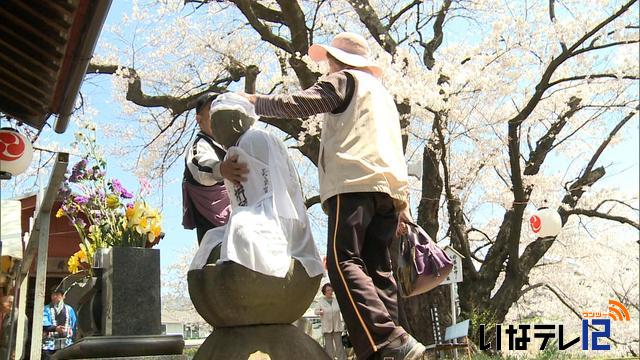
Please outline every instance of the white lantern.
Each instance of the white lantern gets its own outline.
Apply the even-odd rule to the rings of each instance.
[[[562,221],[559,213],[555,210],[548,208],[540,208],[537,212],[530,217],[529,221],[531,229],[536,236],[541,237],[554,237],[558,235],[562,227]]]
[[[23,135],[11,128],[2,128],[0,131],[0,175],[3,179],[7,179],[11,177],[22,173],[28,168],[33,156],[33,149],[31,144],[27,137]]]

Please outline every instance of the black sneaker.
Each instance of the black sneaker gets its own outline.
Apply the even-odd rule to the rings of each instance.
[[[388,346],[380,350],[377,360],[423,360],[424,358],[425,347],[410,335],[407,335],[407,339],[399,346],[392,348]]]

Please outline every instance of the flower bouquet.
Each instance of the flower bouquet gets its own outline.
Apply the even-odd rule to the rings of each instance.
[[[98,155],[94,141],[80,133],[76,135],[90,151],[74,166],[66,178],[61,190],[62,204],[55,217],[67,216],[77,231],[81,240],[78,251],[68,259],[68,270],[73,274],[83,271],[90,273],[93,259],[97,249],[115,247],[140,247],[147,248],[157,244],[163,235],[161,231],[161,216],[158,210],[148,206],[142,197],[150,190],[147,182],[141,182],[141,191],[137,196],[126,189],[118,179],[106,178],[106,161]]]

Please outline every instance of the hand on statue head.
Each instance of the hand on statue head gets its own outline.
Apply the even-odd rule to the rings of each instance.
[[[237,94],[242,96],[246,98],[247,100],[253,104],[257,103],[256,102],[256,98],[255,94],[249,94],[242,92],[238,92]]]
[[[245,175],[250,171],[245,163],[237,163],[238,155],[234,154],[226,158],[220,165],[220,172],[223,177],[231,181],[238,186],[242,182],[246,181]]]

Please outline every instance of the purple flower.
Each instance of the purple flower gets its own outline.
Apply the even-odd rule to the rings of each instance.
[[[70,182],[74,183],[82,179],[84,171],[88,162],[87,158],[83,158],[77,163],[73,166],[71,174],[69,178]]]
[[[110,185],[110,189],[116,194],[125,199],[129,199],[133,198],[133,194],[126,190],[122,185],[119,180],[115,179],[112,179]]]
[[[74,202],[80,205],[85,204],[89,202],[89,199],[87,197],[79,195],[74,197]]]
[[[106,196],[104,191],[101,188],[99,191],[98,189],[97,197],[99,202],[104,202]]]

